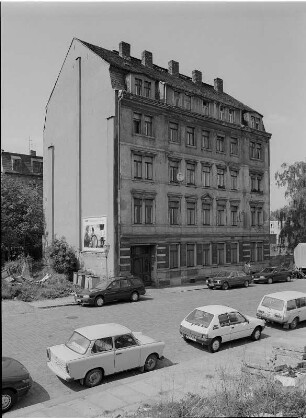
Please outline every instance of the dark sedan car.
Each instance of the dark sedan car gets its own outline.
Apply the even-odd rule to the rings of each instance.
[[[253,280],[251,276],[246,274],[242,271],[220,271],[218,274],[206,280],[206,285],[207,283],[208,288],[213,289],[220,288],[227,291],[230,287],[241,286],[247,287],[251,284]]]
[[[75,294],[75,301],[80,304],[85,305],[92,305],[100,307],[105,303],[114,301],[125,300],[131,300],[133,303],[139,300],[140,295],[144,295],[146,292],[144,285],[141,279],[133,277],[122,277],[113,279],[110,283],[104,282],[100,282],[95,288],[89,289],[83,289]]]
[[[6,357],[2,357],[2,412],[8,411],[17,401],[19,397],[27,393],[32,385],[32,379],[27,369],[18,361],[12,358]]]
[[[292,279],[293,275],[293,271],[286,268],[280,267],[267,267],[258,273],[254,275],[254,283],[266,283],[271,284],[275,282],[290,282]]]

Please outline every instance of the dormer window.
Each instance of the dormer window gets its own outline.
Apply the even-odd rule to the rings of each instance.
[[[21,158],[19,157],[12,157],[11,161],[12,163],[12,170],[15,171],[20,172],[21,170]]]
[[[202,103],[202,107],[204,115],[209,115],[209,102],[205,100],[203,100]]]
[[[231,109],[229,109],[229,122],[232,123],[234,122],[234,111]]]
[[[138,78],[135,78],[135,94],[141,96],[142,94],[142,80]]]
[[[180,93],[177,91],[173,91],[173,101],[175,106],[179,106],[180,104]]]
[[[151,82],[147,81],[144,81],[144,96],[148,98],[152,97],[151,96]]]
[[[219,114],[220,120],[224,120],[225,113],[225,109],[224,106],[220,106],[219,110]]]
[[[42,174],[43,170],[43,162],[39,160],[36,160],[32,159],[32,169],[33,173],[38,174]]]
[[[191,110],[191,96],[187,95],[185,95],[184,101],[185,107],[187,110]]]

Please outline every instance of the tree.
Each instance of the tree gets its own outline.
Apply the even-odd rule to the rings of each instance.
[[[33,182],[29,184],[17,178],[13,178],[3,174],[1,177],[1,252],[8,251],[9,257],[12,249],[21,248],[24,255],[35,255],[37,250],[41,250],[42,238],[44,231],[43,204],[42,194],[39,190],[39,186]]]
[[[275,176],[276,184],[280,187],[286,187],[285,196],[289,201],[289,205],[283,208],[276,213],[275,214],[280,221],[285,221],[281,231],[280,236],[281,239],[286,237],[288,241],[288,245],[289,249],[293,249],[299,242],[306,242],[306,162],[300,161],[290,165],[283,163],[282,166],[282,171],[276,172]]]

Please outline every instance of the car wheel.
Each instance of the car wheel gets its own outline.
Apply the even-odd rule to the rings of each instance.
[[[102,307],[104,303],[104,300],[102,296],[98,296],[98,298],[97,296],[94,303],[96,307]]]
[[[148,356],[145,362],[144,369],[146,371],[151,371],[155,369],[157,365],[157,356],[154,354],[152,354]]]
[[[245,288],[249,287],[249,282],[247,279],[244,283],[244,287],[247,287]]]
[[[296,329],[298,324],[298,318],[294,318],[292,322],[289,324],[289,328],[292,330]]]
[[[90,370],[86,375],[84,381],[84,385],[87,387],[94,387],[98,385],[102,382],[103,378],[103,371],[100,369],[92,369],[94,370]]]
[[[221,346],[221,339],[219,338],[215,338],[210,342],[209,349],[212,353],[218,352],[216,351],[220,351],[219,350]]]
[[[267,282],[268,284],[272,284],[273,282],[272,278],[268,278]]]
[[[286,281],[289,282],[291,281],[291,276],[287,276]]]
[[[226,282],[224,282],[222,286],[223,291],[224,290],[228,290],[229,288],[229,284]]]
[[[3,389],[5,390],[2,390],[2,412],[6,412],[7,411],[16,403],[17,399],[17,394],[11,390],[7,389]]]
[[[138,292],[133,292],[131,296],[131,301],[133,302],[137,302],[139,300],[139,296]]]
[[[261,337],[261,333],[262,331],[261,327],[256,327],[253,332],[251,336],[251,337],[254,341],[258,341]]]

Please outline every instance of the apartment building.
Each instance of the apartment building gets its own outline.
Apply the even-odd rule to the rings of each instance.
[[[46,237],[49,243],[57,236],[64,236],[69,243],[75,247],[85,268],[102,277],[135,274],[143,278],[146,283],[156,285],[167,284],[174,285],[199,279],[218,269],[241,269],[247,260],[262,265],[269,257],[269,215],[270,211],[269,168],[269,142],[271,135],[265,131],[262,115],[224,92],[222,79],[216,78],[212,85],[203,80],[202,71],[194,70],[190,77],[180,73],[178,61],[170,60],[166,69],[153,63],[152,53],[144,50],[140,58],[132,57],[129,43],[121,42],[118,51],[105,49],[77,39],[73,39],[47,105],[44,132],[44,197],[46,221]]]

